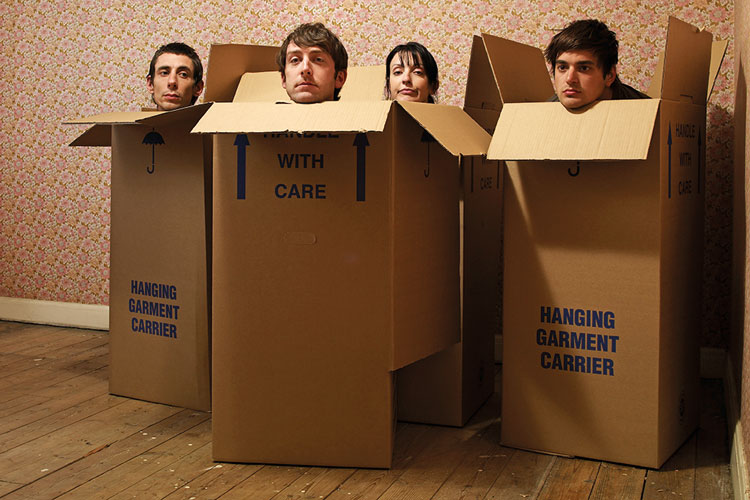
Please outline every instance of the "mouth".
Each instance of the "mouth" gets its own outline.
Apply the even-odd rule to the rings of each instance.
[[[180,96],[177,94],[166,94],[162,97],[167,100],[175,100],[175,101],[180,99]]]
[[[408,88],[406,88],[399,90],[398,93],[404,95],[415,95],[417,94],[416,90]]]
[[[305,81],[305,82],[298,83],[295,88],[302,89],[310,89],[318,87],[312,82]]]
[[[573,89],[565,89],[562,94],[568,97],[572,97],[577,95],[581,92],[579,90]]]

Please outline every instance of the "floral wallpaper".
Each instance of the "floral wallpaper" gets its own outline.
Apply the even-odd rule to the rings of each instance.
[[[136,110],[149,104],[144,80],[151,54],[160,44],[179,40],[194,46],[208,68],[211,43],[245,43],[278,45],[291,28],[304,21],[323,21],[338,34],[349,50],[351,65],[380,64],[393,45],[415,39],[430,48],[439,63],[441,75],[440,102],[462,106],[472,35],[485,32],[544,48],[554,33],[574,18],[599,17],[618,33],[621,44],[620,74],[625,82],[644,89],[648,86],[659,50],[663,49],[668,14],[711,30],[717,38],[733,40],[733,0],[579,0],[573,3],[548,0],[417,0],[408,4],[359,0],[310,0],[301,3],[282,0],[174,0],[170,2],[147,2],[140,0],[5,0],[0,3],[0,64],[4,69],[0,78],[0,296],[95,304],[108,304],[109,252],[109,152],[107,148],[71,148],[66,145],[86,128],[61,124],[65,120],[108,111]],[[731,153],[733,89],[733,46],[731,42],[709,106],[707,190],[704,345],[725,346],[728,326],[731,231]]]

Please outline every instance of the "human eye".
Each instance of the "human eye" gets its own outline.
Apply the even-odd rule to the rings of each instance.
[[[583,64],[579,66],[579,71],[584,72],[588,72],[591,68],[591,66],[586,64]]]
[[[563,72],[567,70],[567,65],[564,63],[558,62],[556,65],[556,71],[560,71]]]
[[[181,71],[177,74],[182,78],[184,78],[186,79],[190,77],[189,73],[185,70]]]

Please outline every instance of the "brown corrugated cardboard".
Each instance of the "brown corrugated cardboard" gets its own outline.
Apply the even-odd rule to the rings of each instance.
[[[460,205],[461,229],[459,239],[461,243],[461,342],[429,357],[404,367],[397,372],[398,414],[400,420],[433,424],[462,426],[494,391],[494,337],[499,329],[499,316],[501,249],[501,232],[497,230],[502,218],[502,162],[471,157],[463,159],[461,167],[462,187]]]
[[[213,451],[215,460],[388,468],[391,462],[395,408],[392,371],[456,343],[459,330],[459,224],[456,156],[482,155],[490,137],[459,109],[446,106],[378,101],[374,102],[330,102],[311,105],[254,103],[215,104],[192,131],[214,135],[214,352]]]
[[[188,132],[210,105],[206,104],[163,113],[155,112],[110,113],[76,121],[96,124],[71,145],[112,145],[110,292],[110,393],[201,410],[210,410],[210,391],[209,272],[207,267],[210,257],[210,179],[206,185],[206,178],[210,173],[210,143]]]
[[[111,258],[110,297],[110,393],[201,410],[210,410],[210,306],[211,217],[211,140],[190,134],[190,130],[211,104],[204,104],[162,113],[154,111],[108,113],[70,122],[95,124],[71,144],[78,146],[112,146]],[[246,72],[274,69],[276,47],[219,46],[212,50],[207,82],[207,98],[231,100],[240,75]]]
[[[698,366],[697,335],[700,321],[705,155],[705,106],[712,36],[670,17],[661,100],[599,101],[582,111],[568,111],[558,103],[505,104],[490,147],[489,158],[506,160],[503,314],[504,350],[502,418],[502,441],[505,445],[658,468],[697,426]]]
[[[502,162],[494,161],[488,162],[474,158],[461,164],[462,175],[460,209],[461,217],[461,343],[441,352],[400,369],[397,374],[399,420],[424,423],[462,426],[494,391],[494,352],[495,336],[500,330],[501,239],[502,211]],[[503,104],[483,38],[475,37],[472,50],[464,111],[490,133],[494,128]],[[494,37],[488,37],[490,46],[494,44]]]

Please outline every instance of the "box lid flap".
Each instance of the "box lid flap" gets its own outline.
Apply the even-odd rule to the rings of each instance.
[[[137,120],[138,123],[155,127],[158,126],[167,126],[177,122],[187,124],[191,122],[196,123],[201,116],[211,107],[212,103],[203,103],[197,105],[189,106],[169,111],[154,114]]]
[[[703,31],[670,15],[668,27],[663,69],[661,75],[661,90],[659,98],[677,101],[689,101],[694,104],[705,105],[708,87],[708,78],[711,59],[712,45],[712,33]]]
[[[280,79],[276,62],[276,56],[280,47],[236,44],[212,44],[206,74],[206,86],[204,94],[204,101],[223,102],[231,102],[239,85],[242,75],[249,72],[275,71],[278,85],[280,86]]]
[[[94,146],[107,147],[111,146],[111,125],[107,124],[98,124],[91,127],[69,144],[69,146]]]
[[[159,114],[164,112],[156,111],[138,111],[136,112],[113,112],[100,114],[67,121],[63,124],[106,124],[110,125],[121,124],[135,124],[138,120]]]
[[[377,65],[373,66],[364,66],[350,67],[347,72],[347,78],[345,83],[340,92],[340,100],[345,101],[364,101],[368,100],[381,101],[384,97],[384,90],[386,70],[384,65]]]
[[[708,101],[713,91],[715,83],[717,77],[722,63],[725,56],[728,45],[728,41],[724,40],[715,40],[712,44],[711,56],[709,74],[708,89],[706,101]]]
[[[534,102],[544,102],[553,95],[554,91],[542,51],[538,48],[487,34],[481,34],[490,63],[503,103]]]
[[[411,116],[435,139],[447,150],[454,155],[485,155],[492,137],[464,111],[459,107],[426,103],[404,102],[397,103]]]
[[[474,35],[472,45],[466,87],[464,103],[464,109],[475,109],[500,111],[502,107],[502,102],[497,84],[482,37]]]
[[[289,98],[285,90],[281,84],[281,79],[279,71],[264,71],[262,72],[251,72],[243,74],[239,83],[232,102],[288,102]]]
[[[352,67],[348,69],[346,81],[340,92],[339,101],[361,101],[370,100],[379,101],[383,99],[385,71],[385,65],[371,66]],[[280,72],[276,71],[245,73],[241,78],[233,102],[291,102],[281,83]]]
[[[559,103],[505,104],[489,149],[488,158],[506,160],[642,160],[647,158],[652,134],[660,101],[650,99],[597,101],[582,112],[569,111]]]
[[[192,133],[251,133],[292,132],[354,132],[383,131],[391,105],[391,101],[349,101],[347,102],[328,102],[308,104],[255,102],[235,103],[216,103],[208,110],[193,129]]]

